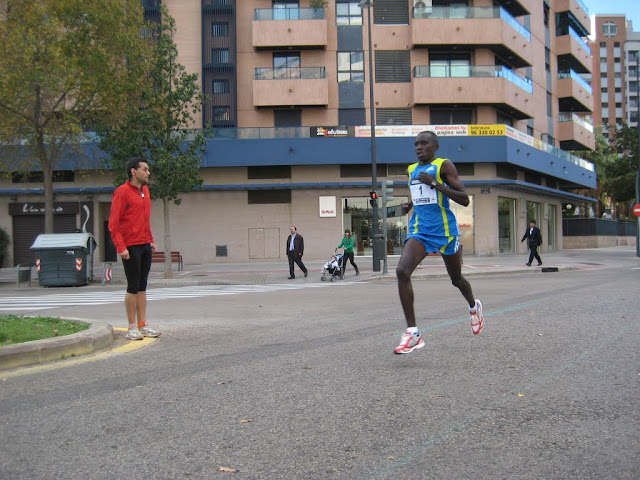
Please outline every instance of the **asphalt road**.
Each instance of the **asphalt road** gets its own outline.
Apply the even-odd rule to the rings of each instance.
[[[609,261],[604,257],[580,270],[532,275],[514,274],[471,278],[475,294],[484,303],[486,328],[477,338],[471,333],[464,299],[444,278],[414,281],[418,317],[427,343],[424,349],[402,357],[391,354],[405,326],[394,281],[325,284],[296,290],[283,290],[155,301],[149,304],[150,317],[164,333],[160,340],[135,352],[102,356],[51,369],[33,368],[14,374],[0,373],[0,479],[216,479],[637,479],[640,474],[640,274],[637,261]],[[92,318],[123,325],[123,305],[113,304],[54,308],[37,313]],[[219,472],[220,467],[235,469],[237,473]]]

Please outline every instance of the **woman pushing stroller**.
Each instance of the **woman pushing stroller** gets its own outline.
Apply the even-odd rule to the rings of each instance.
[[[342,275],[343,277],[346,269],[346,263],[348,259],[353,267],[354,267],[356,276],[359,275],[359,270],[357,266],[354,261],[354,240],[349,229],[345,229],[344,237],[343,237],[342,241],[338,247],[336,247],[336,252],[338,248],[344,248],[344,254],[342,258]]]

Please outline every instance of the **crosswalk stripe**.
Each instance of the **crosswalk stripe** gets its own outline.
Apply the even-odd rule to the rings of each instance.
[[[98,291],[75,293],[61,293],[32,296],[14,296],[0,297],[0,312],[5,311],[27,310],[32,311],[69,306],[91,306],[122,302],[124,299],[125,291]],[[209,296],[232,295],[247,293],[260,293],[287,290],[297,290],[305,288],[312,288],[327,287],[333,285],[328,283],[322,284],[286,285],[279,284],[253,285],[191,286],[154,288],[147,290],[147,298],[151,301],[170,299],[195,298]]]

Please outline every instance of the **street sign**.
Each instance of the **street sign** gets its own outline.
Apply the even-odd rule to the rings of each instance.
[[[636,204],[633,208],[633,214],[640,217],[640,204]]]

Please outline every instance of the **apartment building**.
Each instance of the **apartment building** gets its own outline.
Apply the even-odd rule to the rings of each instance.
[[[336,247],[346,227],[355,233],[358,255],[372,255],[372,209],[368,192],[382,188],[372,181],[374,160],[376,181],[392,180],[395,198],[381,212],[388,230],[387,254],[400,254],[408,221],[399,208],[408,197],[405,168],[415,161],[413,138],[422,129],[432,129],[440,135],[440,156],[452,159],[471,196],[469,207],[456,207],[465,254],[496,255],[527,251],[519,241],[530,219],[535,219],[543,232],[543,251],[562,248],[561,213],[564,204],[592,201],[571,191],[596,186],[594,165],[566,151],[594,149],[595,140],[590,119],[595,97],[586,79],[594,62],[585,40],[590,28],[589,15],[581,0],[470,0],[466,2],[438,0],[327,1],[325,7],[309,0],[291,1],[249,0],[145,0],[146,18],[158,20],[162,3],[177,22],[176,39],[182,64],[199,75],[208,100],[197,127],[209,122],[215,129],[202,164],[203,189],[183,196],[183,205],[171,207],[172,248],[181,251],[186,263],[287,259],[284,244],[291,224],[305,237],[305,259],[323,259]],[[71,169],[58,176],[56,230],[85,227],[99,239],[98,260],[114,258],[106,227],[112,192],[110,173]],[[0,195],[0,224],[11,227],[14,237],[13,263],[30,259],[28,246],[40,223],[41,194],[38,184],[2,182]],[[160,249],[162,245],[162,203],[155,201],[152,223]],[[371,138],[372,116],[376,135]]]
[[[593,67],[594,107],[593,117],[596,124],[604,124],[607,132],[609,125],[625,123],[634,127],[638,125],[639,80],[638,75],[638,60],[640,52],[640,32],[634,32],[632,22],[626,19],[625,15],[595,15],[594,40],[591,44],[593,52]]]

